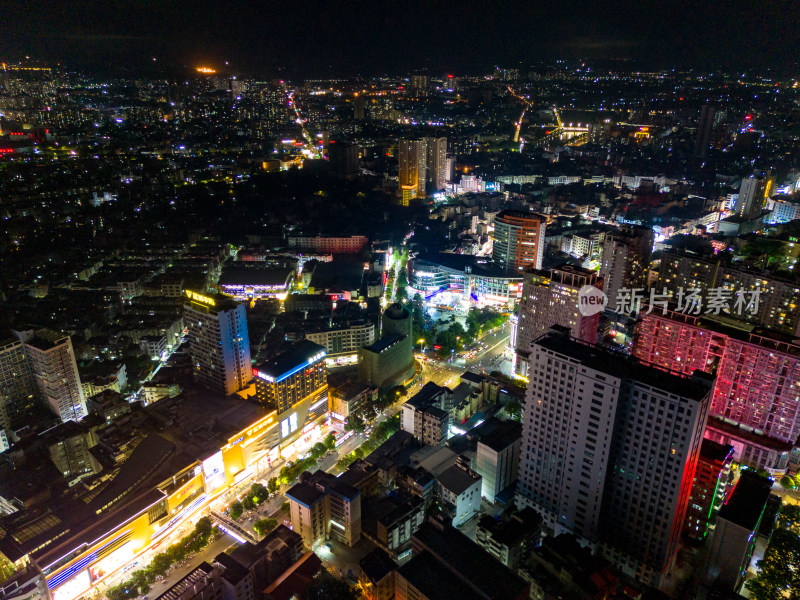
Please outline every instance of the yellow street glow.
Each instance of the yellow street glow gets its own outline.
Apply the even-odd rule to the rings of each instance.
[[[216,73],[216,70],[212,68],[206,67],[199,67],[195,70],[200,73],[207,74],[212,74]]]

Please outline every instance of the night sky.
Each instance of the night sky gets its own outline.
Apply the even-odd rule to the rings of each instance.
[[[318,77],[409,73],[426,67],[434,76],[446,71],[465,74],[479,73],[496,64],[511,66],[556,58],[628,59],[641,68],[685,67],[712,68],[717,66],[759,70],[771,68],[794,73],[800,47],[800,4],[796,0],[736,2],[628,1],[607,2],[511,1],[363,1],[285,0],[281,2],[211,2],[207,0],[52,1],[4,0],[0,28],[0,52],[5,60],[17,60],[27,54],[32,58],[62,61],[73,67],[112,71],[125,67],[145,72],[155,56],[162,68],[203,64],[240,71],[263,76]]]

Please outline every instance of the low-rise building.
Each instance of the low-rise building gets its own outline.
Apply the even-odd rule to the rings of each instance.
[[[408,336],[394,334],[390,334],[371,345],[359,349],[359,380],[381,389],[387,389],[402,383],[411,378],[414,368],[411,340]]]
[[[528,507],[510,516],[509,520],[500,520],[488,515],[481,516],[476,531],[476,543],[492,556],[514,571],[527,560],[533,548],[537,546],[542,532],[543,519],[534,509]]]
[[[386,552],[379,548],[375,548],[359,561],[359,583],[367,600],[395,600],[395,589],[394,574],[396,565]]]
[[[423,523],[425,510],[423,499],[413,495],[406,499],[401,499],[392,495],[379,498],[374,498],[364,502],[362,509],[362,530],[364,535],[376,543],[393,557],[398,558],[411,547],[411,537]]]
[[[436,477],[440,500],[444,503],[450,513],[453,525],[458,526],[464,523],[476,513],[480,511],[482,478],[478,474],[459,464],[455,464],[441,473]]]
[[[314,473],[304,472],[300,477],[298,482],[285,494],[289,501],[293,530],[300,534],[306,547],[311,548],[317,541],[332,538],[348,546],[354,546],[361,538],[361,496],[359,491],[330,474],[318,470]]]

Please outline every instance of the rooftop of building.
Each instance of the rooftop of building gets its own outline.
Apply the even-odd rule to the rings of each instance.
[[[231,557],[244,567],[249,568],[264,554],[268,554],[280,548],[288,548],[293,549],[302,546],[302,538],[299,534],[282,524],[281,524],[256,544],[246,542],[233,549],[230,553]]]
[[[411,406],[417,409],[422,409],[426,408],[434,402],[437,395],[447,392],[447,388],[430,381],[424,385],[420,391],[406,401],[406,405]]]
[[[311,278],[310,287],[320,290],[326,290],[333,292],[355,291],[361,288],[365,271],[363,261],[337,258],[330,262],[319,263],[314,270]]]
[[[375,582],[381,581],[385,577],[394,571],[396,565],[387,553],[380,548],[374,548],[360,560],[359,565],[363,573],[370,581]]]
[[[477,427],[470,431],[470,436],[478,440],[478,443],[484,445],[497,452],[499,452],[511,445],[521,438],[522,426],[520,422],[509,420],[501,420],[494,417],[490,417]]]
[[[434,559],[430,552],[423,552],[416,555],[409,561],[398,569],[398,574],[406,580],[428,600],[451,600],[455,598],[462,600],[485,600],[493,597],[480,593],[472,588],[467,581],[460,577],[440,562]],[[503,596],[494,596],[499,600]],[[487,562],[492,559],[487,556]]]
[[[395,344],[403,340],[406,336],[391,334],[393,335],[384,336],[374,343],[368,346],[364,346],[363,349],[367,351],[379,354],[383,352]]]
[[[303,597],[315,575],[323,569],[321,560],[313,552],[309,552],[304,555],[265,589],[262,597],[266,600],[289,600],[296,598]]]
[[[286,497],[299,503],[308,508],[313,506],[323,499],[326,493],[310,482],[300,481],[290,488],[285,494]]]
[[[414,496],[404,499],[391,494],[386,496],[366,498],[362,504],[362,519],[364,530],[374,534],[377,523],[382,523],[387,529],[411,513],[417,511],[423,502],[421,498]]]
[[[731,522],[750,531],[755,531],[770,495],[773,481],[750,470],[744,469],[732,492],[718,514],[718,519]]]
[[[498,543],[507,546],[512,546],[516,544],[520,541],[536,532],[541,528],[543,521],[542,517],[532,508],[528,507],[513,515],[511,519],[507,520],[501,520],[489,515],[484,515],[480,517],[478,524],[478,529],[483,529],[491,533],[492,538]]]
[[[398,302],[394,302],[385,309],[382,317],[395,320],[403,320],[408,319],[412,316],[408,309]]]
[[[189,589],[201,582],[204,578],[209,577],[214,569],[210,564],[204,561],[184,577],[159,596],[156,597],[160,600],[177,600]]]
[[[234,285],[280,286],[287,285],[293,270],[286,268],[268,268],[241,266],[225,266],[219,279],[219,286]]]
[[[63,344],[70,339],[69,335],[48,329],[38,329],[33,332],[33,336],[25,340],[26,344],[41,350],[46,351]]]
[[[496,219],[523,219],[534,220],[540,222],[545,222],[547,219],[543,216],[533,212],[511,209],[505,209],[499,212],[495,218]]]
[[[222,576],[224,579],[234,585],[236,585],[250,574],[248,570],[231,556],[223,552],[219,554],[215,557],[214,561],[224,567],[224,572]]]
[[[432,557],[428,562],[446,566],[450,572],[459,574],[459,578],[469,581],[470,587],[480,593],[480,597],[501,600],[509,600],[517,597],[523,592],[527,593],[527,584],[507,567],[496,561],[491,560],[481,547],[457,530],[447,525],[438,526],[426,521],[412,537],[416,555],[418,549],[427,551]],[[461,597],[454,593],[450,598]]]
[[[452,493],[458,496],[473,486],[481,481],[481,476],[469,473],[458,465],[453,465],[438,475],[437,480],[442,487]]]
[[[472,274],[477,276],[498,278],[518,281],[522,281],[521,275],[508,274],[501,268],[498,267],[487,258],[485,259],[470,255],[458,254],[446,252],[438,253],[423,253],[411,259],[415,263],[426,263],[444,267],[452,271],[464,273],[468,267]]]
[[[706,373],[696,372],[696,376],[686,377],[678,373],[654,367],[631,357],[602,348],[598,346],[581,342],[569,336],[569,329],[555,325],[550,331],[536,340],[535,344],[553,352],[575,360],[588,367],[622,379],[633,380],[656,388],[671,394],[675,394],[698,401],[702,400],[710,391],[714,378]]]
[[[315,343],[308,340],[301,340],[294,343],[290,348],[270,360],[256,366],[256,370],[263,374],[273,378],[276,382],[290,375],[297,369],[315,362],[325,357],[325,348]]]
[[[724,462],[726,459],[731,458],[734,450],[732,445],[726,444],[721,444],[707,438],[704,438],[701,445],[700,454],[700,458],[710,461]]]
[[[184,306],[193,307],[202,307],[202,311],[207,311],[213,314],[225,311],[236,309],[240,304],[227,295],[217,293],[186,290],[183,300]]]

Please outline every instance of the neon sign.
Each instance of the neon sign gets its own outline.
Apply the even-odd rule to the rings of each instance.
[[[199,303],[211,306],[215,306],[215,302],[213,298],[206,296],[200,294],[186,289],[186,294],[188,298]]]
[[[274,412],[266,417],[261,421],[257,423],[246,431],[246,436],[249,437],[261,431],[265,428],[273,424],[274,424],[277,411],[272,411]],[[231,444],[235,446],[235,442]]]

